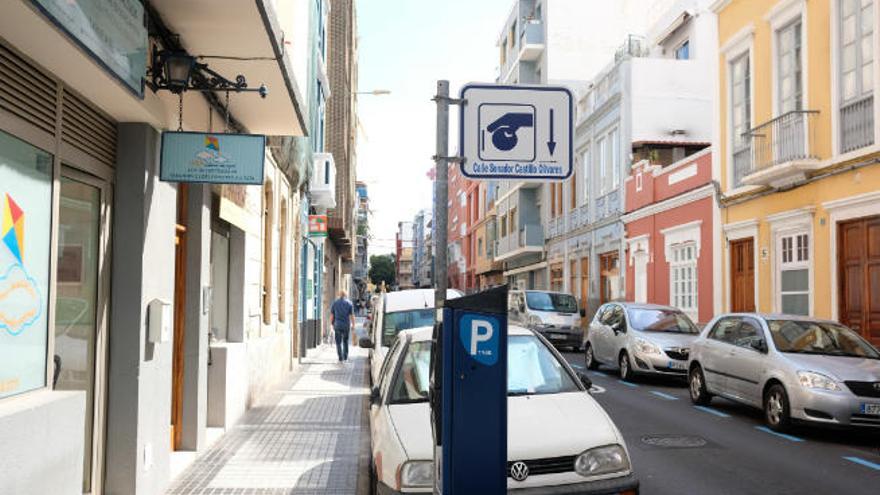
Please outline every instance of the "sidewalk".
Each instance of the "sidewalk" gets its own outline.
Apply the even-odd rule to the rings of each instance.
[[[245,417],[176,479],[167,494],[273,494],[318,495],[367,494],[369,483],[370,433],[367,413],[368,389],[368,355],[365,349],[351,346],[349,361],[343,365],[337,362],[335,346],[321,346],[309,359],[304,359],[302,369],[291,381],[246,413]]]

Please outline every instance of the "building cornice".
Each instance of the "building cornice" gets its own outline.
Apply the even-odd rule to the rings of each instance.
[[[662,201],[648,205],[632,212],[622,216],[623,223],[629,223],[679,207],[704,198],[712,197],[714,193],[714,186],[710,183],[703,186]]]

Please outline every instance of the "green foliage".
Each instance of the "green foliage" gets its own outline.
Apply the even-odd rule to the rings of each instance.
[[[375,255],[370,257],[370,266],[368,275],[372,283],[379,286],[383,280],[388,287],[394,284],[396,276],[396,272],[393,253],[386,255]]]

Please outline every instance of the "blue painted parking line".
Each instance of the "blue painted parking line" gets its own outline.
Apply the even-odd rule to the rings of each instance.
[[[571,364],[572,367],[579,369],[585,369],[585,367],[581,365],[577,364]]]
[[[777,432],[776,432],[765,426],[756,426],[755,429],[759,430],[766,433],[795,442],[804,442],[804,439],[794,436]]]
[[[728,414],[709,407],[696,405],[698,406],[693,406],[697,409],[723,418],[728,418],[731,416]]]
[[[844,456],[843,458],[849,461],[875,470],[880,471],[880,464],[874,463],[858,457],[852,456]]]
[[[635,388],[640,387],[637,384],[629,382],[622,380],[618,380],[618,382],[624,385]]]
[[[651,391],[650,393],[657,396],[667,400],[678,400],[678,397],[673,396],[673,395],[658,391]]]

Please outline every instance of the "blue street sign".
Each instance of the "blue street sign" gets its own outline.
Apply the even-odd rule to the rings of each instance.
[[[460,144],[463,157],[461,168],[463,174],[472,179],[500,179],[563,180],[571,175],[573,163],[573,99],[570,91],[565,87],[474,84],[468,84],[461,90],[461,98],[465,103],[460,114]]]
[[[262,185],[263,176],[266,147],[266,137],[261,135],[185,132],[165,131],[162,135],[162,141],[160,165],[160,180],[171,182]]]
[[[447,301],[444,309],[440,356],[434,359],[434,383],[440,382],[440,405],[432,400],[435,440],[439,439],[441,488],[444,495],[502,495],[507,491],[507,287],[500,287],[469,296]],[[432,397],[438,397],[436,387],[432,392]]]

